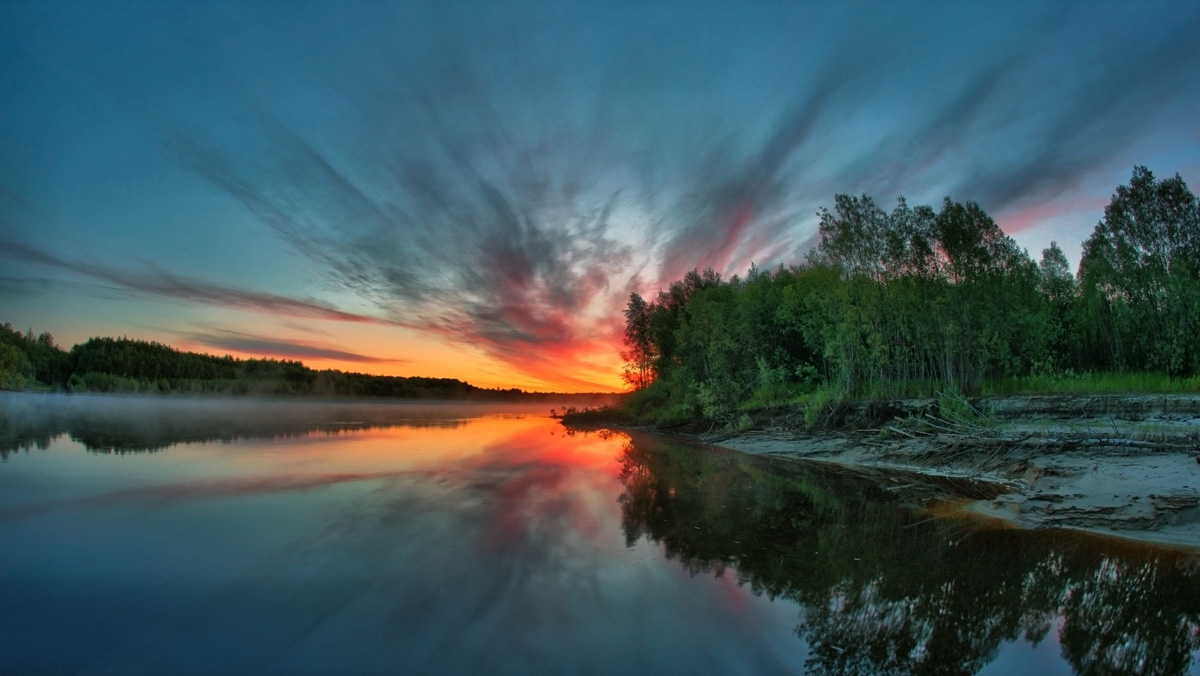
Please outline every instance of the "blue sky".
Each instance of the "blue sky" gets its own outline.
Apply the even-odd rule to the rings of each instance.
[[[1200,175],[1200,7],[1194,3],[570,3],[70,3],[5,3],[0,21],[0,321],[51,332],[68,345],[94,335],[128,335],[221,354],[285,357],[346,370],[455,377],[482,384],[561,389],[618,387],[620,311],[632,290],[651,294],[692,268],[712,267],[726,274],[800,261],[816,233],[816,212],[838,193],[871,194],[879,204],[977,200],[1035,258],[1055,239],[1073,262],[1113,191],[1142,163],[1163,178],[1178,173],[1194,187]]]

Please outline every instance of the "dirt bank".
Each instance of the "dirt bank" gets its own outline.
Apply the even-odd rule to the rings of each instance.
[[[933,400],[909,400],[867,404],[841,413],[860,422],[837,431],[808,434],[795,416],[785,410],[767,411],[755,421],[761,428],[744,434],[710,436],[706,441],[751,454],[771,454],[839,464],[981,480],[999,485],[1005,491],[994,498],[974,502],[971,511],[1030,528],[1064,527],[1200,549],[1200,397],[1188,395],[1101,395],[1093,396],[1028,396],[972,400],[970,404],[980,413],[963,415],[939,408]]]

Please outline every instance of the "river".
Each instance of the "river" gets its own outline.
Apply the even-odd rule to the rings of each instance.
[[[570,432],[549,416],[549,405],[409,404],[2,394],[0,409],[0,673],[39,674],[1200,674],[1200,554],[1060,531],[1025,532],[966,517],[949,501],[902,477],[855,473],[623,432]]]

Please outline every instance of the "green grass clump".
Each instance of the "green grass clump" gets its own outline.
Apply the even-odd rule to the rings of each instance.
[[[742,433],[750,431],[754,429],[755,425],[753,418],[747,414],[743,413],[737,421],[737,431]]]
[[[796,402],[803,405],[805,427],[810,430],[826,425],[831,417],[834,409],[845,398],[844,393],[832,386],[823,386],[808,394],[798,398]]]
[[[988,396],[1027,394],[1181,394],[1200,393],[1200,377],[1182,378],[1172,378],[1166,374],[1149,372],[1141,373],[1128,372],[1124,373],[1109,372],[1076,374],[1068,372],[1063,374],[1039,375],[985,382],[981,393]]]
[[[992,411],[982,411],[974,406],[960,392],[951,389],[937,393],[938,407],[938,415],[942,420],[955,425],[963,425],[984,428],[991,428],[995,426],[994,415]]]

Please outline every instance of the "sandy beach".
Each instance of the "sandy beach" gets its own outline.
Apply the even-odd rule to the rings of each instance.
[[[936,415],[934,402],[925,399],[888,402],[883,420],[876,416],[874,427],[808,434],[787,411],[770,412],[756,419],[757,429],[743,434],[709,436],[706,441],[745,453],[766,454],[841,465],[851,468],[913,473],[931,479],[949,477],[989,484],[989,497],[971,502],[966,509],[979,517],[1000,519],[1023,528],[1069,528],[1177,547],[1200,548],[1200,397],[1190,395],[1031,396],[973,400],[972,404],[986,413],[987,425],[948,422]]]

